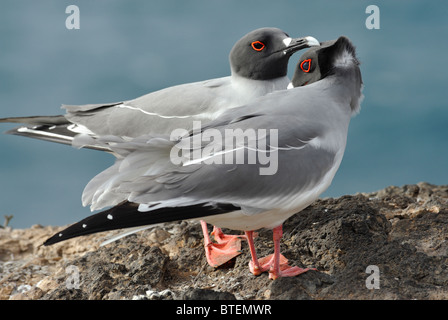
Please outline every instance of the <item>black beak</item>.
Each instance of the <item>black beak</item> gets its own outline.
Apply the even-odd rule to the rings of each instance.
[[[320,44],[318,40],[313,37],[309,36],[301,38],[295,38],[291,39],[291,41],[285,49],[283,49],[283,53],[286,55],[291,55],[296,52],[300,50],[305,48],[309,48],[313,46],[319,46]]]

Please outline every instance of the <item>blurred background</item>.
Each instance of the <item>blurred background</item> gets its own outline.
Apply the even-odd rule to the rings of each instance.
[[[322,197],[337,197],[341,195],[375,191],[391,185],[413,184],[423,181],[435,184],[448,184],[448,100],[446,96],[448,80],[448,2],[435,0],[429,5],[423,1],[361,1],[233,0],[221,1],[191,0],[187,1],[109,0],[66,1],[62,0],[8,0],[0,3],[0,117],[62,114],[61,104],[103,103],[127,100],[165,87],[229,75],[228,53],[235,42],[247,32],[260,27],[278,27],[293,37],[311,35],[323,42],[346,34],[357,47],[365,88],[361,113],[351,121],[346,152],[340,168],[332,184]],[[81,195],[86,182],[113,163],[114,157],[91,150],[77,150],[68,146],[2,134],[0,138],[0,225],[4,215],[15,215],[9,224],[15,228],[27,228],[34,224],[63,225],[75,222],[90,214],[90,210],[81,206]],[[80,30],[67,30],[65,22],[69,15],[65,12],[68,5],[77,5],[80,11]],[[367,5],[376,4],[380,10],[380,29],[366,29]],[[290,59],[290,77],[302,51]],[[0,131],[4,132],[15,125],[1,124]]]

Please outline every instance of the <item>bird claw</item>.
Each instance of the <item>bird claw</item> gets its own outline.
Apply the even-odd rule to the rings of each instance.
[[[218,267],[224,264],[230,260],[241,254],[241,240],[237,238],[235,238],[223,243],[209,243],[204,246],[207,260],[208,264],[213,267]]]
[[[257,276],[264,272],[269,271],[273,265],[274,261],[274,254],[272,254],[265,257],[258,259],[257,264],[256,262],[255,264],[253,260],[249,262],[249,268],[252,273]],[[280,255],[280,265],[287,265],[288,261],[289,260],[282,255]]]
[[[269,279],[275,280],[276,279],[282,277],[293,277],[301,274],[311,270],[317,271],[317,269],[315,268],[301,268],[294,266],[294,267],[287,265],[283,265],[285,266],[280,266],[280,270],[276,272],[272,270],[269,271]]]
[[[258,259],[258,265],[252,261],[249,262],[249,268],[252,273],[257,276],[264,272],[269,271],[269,279],[276,279],[282,277],[293,277],[306,272],[310,270],[318,270],[314,268],[301,268],[294,266],[289,266],[287,258],[280,254],[279,266],[279,270],[276,271],[274,267],[274,254]]]

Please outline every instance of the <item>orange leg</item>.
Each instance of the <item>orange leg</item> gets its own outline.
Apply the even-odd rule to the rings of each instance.
[[[252,260],[249,264],[249,269],[254,275],[258,275],[265,271],[269,271],[269,279],[275,279],[282,277],[296,276],[307,271],[317,269],[311,268],[307,268],[303,269],[298,267],[292,267],[288,265],[288,260],[284,256],[280,254],[280,241],[283,234],[282,229],[282,225],[273,229],[274,253],[266,257],[259,259],[257,257],[253,240],[252,235],[253,231],[245,232],[248,239]]]
[[[236,236],[226,235],[222,232],[220,228],[215,227],[212,233],[217,241],[217,243],[213,243],[210,238],[208,231],[207,225],[205,221],[201,220],[201,224],[204,237],[204,245],[207,261],[209,265],[213,267],[217,267],[227,262],[240,254],[241,254],[241,236]]]

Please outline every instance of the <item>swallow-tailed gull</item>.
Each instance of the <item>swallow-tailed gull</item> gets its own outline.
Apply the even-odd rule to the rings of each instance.
[[[106,135],[133,138],[146,134],[158,134],[169,133],[176,128],[191,129],[194,119],[204,122],[212,120],[228,109],[249,103],[254,99],[276,90],[285,89],[289,82],[287,75],[287,66],[290,56],[298,50],[320,44],[314,37],[292,38],[278,28],[261,28],[248,33],[236,42],[229,55],[231,76],[175,86],[151,93],[129,101],[104,104],[94,104],[78,106],[63,106],[67,111],[66,115],[8,118],[0,119],[0,122],[10,122],[27,124],[7,132],[14,134],[67,144],[75,144],[83,147],[112,152],[111,150],[96,143],[96,137]],[[214,228],[213,233],[218,243],[212,243],[208,235],[206,224],[202,220],[207,258],[210,265],[217,266],[232,258],[240,253],[240,242],[237,237],[223,234],[220,228]],[[81,133],[84,139],[74,137]]]
[[[91,180],[84,191],[83,201],[96,209],[108,206],[114,207],[100,213],[92,215],[56,234],[44,243],[48,245],[74,237],[107,230],[140,226],[170,221],[190,219],[201,219],[216,226],[245,231],[252,256],[249,268],[256,275],[269,270],[269,277],[295,276],[308,270],[290,266],[280,252],[283,222],[291,216],[309,206],[323,192],[328,188],[341,162],[344,153],[350,119],[359,111],[362,98],[362,78],[354,47],[348,38],[341,37],[336,40],[308,50],[299,61],[292,82],[293,89],[278,91],[256,99],[251,103],[225,112],[217,118],[199,129],[189,131],[180,138],[144,135],[130,140],[117,137],[106,136],[99,139],[104,146],[111,149],[118,155],[116,163]],[[252,238],[253,231],[262,228],[273,228],[274,255],[258,260]],[[234,132],[243,133],[243,139],[233,139],[240,137]]]

